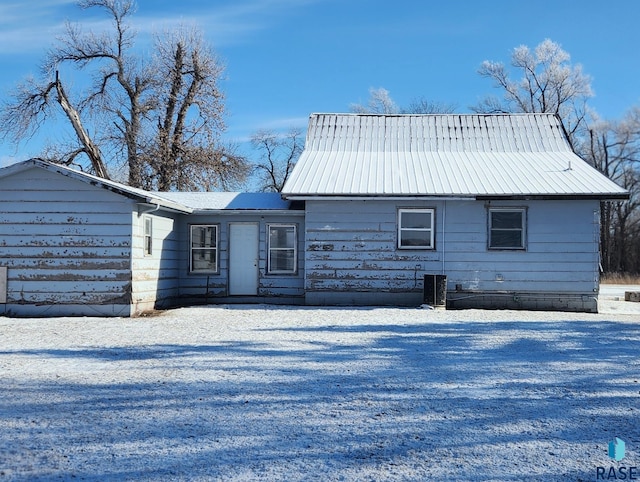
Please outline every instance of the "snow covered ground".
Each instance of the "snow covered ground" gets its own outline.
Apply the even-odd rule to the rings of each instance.
[[[600,315],[539,312],[370,308],[357,309],[226,305],[172,310],[155,317],[132,319],[71,318],[0,320],[0,481],[77,480],[230,480],[316,481],[447,480],[601,481],[598,471],[640,466],[640,304],[624,302],[613,292],[602,294]],[[626,457],[618,463],[607,456],[607,444],[615,435],[626,441]]]

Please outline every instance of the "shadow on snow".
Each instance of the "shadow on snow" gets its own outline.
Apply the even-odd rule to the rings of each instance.
[[[630,448],[640,443],[638,419],[640,380],[640,326],[613,322],[431,323],[271,328],[274,338],[211,344],[0,351],[0,362],[18,356],[45,358],[63,374],[55,380],[6,380],[0,403],[0,471],[23,480],[43,480],[54,477],[88,480],[189,478],[318,480],[417,479],[436,477],[458,480],[522,480],[593,480],[597,465],[612,465],[606,454],[606,442],[617,435],[627,439]],[[67,380],[62,362],[87,366],[86,380]],[[99,383],[91,379],[95,370],[113,371],[113,383],[102,374]],[[295,348],[279,344],[276,340],[297,341]],[[134,379],[138,370],[145,372],[143,380]],[[298,337],[315,332],[315,339]]]

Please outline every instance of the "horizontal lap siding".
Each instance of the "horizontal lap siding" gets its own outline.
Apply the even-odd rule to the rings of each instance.
[[[416,294],[397,298],[419,300],[425,274],[447,274],[448,289],[480,292],[511,291],[591,294],[598,288],[598,201],[552,201],[492,202],[492,206],[526,207],[527,211],[527,249],[523,251],[496,251],[488,249],[488,203],[472,201],[431,202],[427,201],[372,201],[307,201],[306,230],[306,283],[307,299],[311,303],[350,299],[345,293],[368,293],[372,295],[353,298],[365,303],[383,300],[392,304],[395,294]],[[406,250],[397,248],[397,212],[399,208],[435,208],[436,250]],[[386,292],[385,298],[377,297]]]
[[[265,301],[283,299],[295,300],[304,296],[304,274],[305,270],[304,249],[304,231],[305,227],[304,216],[297,214],[259,214],[248,212],[242,213],[211,215],[192,215],[181,219],[179,225],[180,248],[179,253],[180,297],[182,301],[191,300],[195,302],[211,302],[222,299],[232,302],[233,298],[228,298],[229,262],[229,224],[234,223],[257,223],[259,231],[258,290],[257,298]],[[296,224],[298,239],[297,252],[297,270],[295,274],[267,274],[267,224]],[[217,273],[198,273],[189,271],[190,255],[189,237],[191,224],[196,225],[219,225],[218,261],[219,268]]]
[[[447,202],[447,223],[445,265],[449,291],[459,287],[464,290],[479,291],[521,291],[542,292],[593,293],[598,287],[598,238],[599,234],[597,201],[549,201],[509,202],[492,202],[491,207],[523,207],[527,209],[527,246],[525,251],[487,250],[487,204],[479,202],[475,203]]]
[[[146,212],[142,209],[140,214],[134,212],[132,220],[133,229],[132,284],[132,298],[135,312],[139,313],[151,310],[169,307],[177,303],[179,276],[179,252],[180,246],[177,232],[175,228],[176,222],[175,215],[156,211]],[[152,222],[152,252],[149,256],[144,249],[144,220],[147,216]]]
[[[433,250],[406,250],[397,248],[397,208],[436,208],[435,223],[439,222],[439,203],[423,201],[390,202],[378,201],[343,201],[339,202],[307,201],[306,208],[306,283],[307,299],[310,304],[339,303],[392,304],[397,300],[400,305],[407,295],[416,301],[421,299],[424,272],[441,272],[441,254]],[[440,232],[436,229],[436,247],[441,243]]]
[[[106,190],[44,170],[35,168],[0,179],[0,266],[8,267],[7,299],[6,312],[30,315],[53,314],[105,314],[128,315],[131,290],[130,260],[131,256],[131,213],[135,206],[131,200]]]

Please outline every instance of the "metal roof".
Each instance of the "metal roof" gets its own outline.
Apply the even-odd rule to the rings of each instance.
[[[105,189],[134,200],[141,203],[158,205],[161,209],[186,213],[190,213],[191,209],[183,205],[176,203],[165,197],[160,197],[151,192],[106,179],[87,173],[72,169],[66,166],[34,158],[14,164],[0,169],[0,177],[4,177],[36,167],[52,172]]]
[[[188,207],[194,211],[239,210],[289,210],[291,202],[283,199],[279,193],[254,193],[232,192],[156,192],[155,194],[159,197],[165,198]]]
[[[279,193],[206,192],[154,192],[128,186],[124,184],[102,178],[61,165],[38,159],[31,159],[0,169],[0,178],[36,167],[103,188],[145,204],[157,205],[161,209],[185,213],[209,211],[258,210],[285,210],[292,209],[292,202],[283,199]]]
[[[518,197],[525,196],[559,197],[626,198],[628,193],[589,165],[573,152],[558,118],[551,114],[511,114],[491,115],[469,114],[417,115],[311,114],[305,148],[283,190],[283,194],[290,198],[307,198],[317,196],[355,196]]]

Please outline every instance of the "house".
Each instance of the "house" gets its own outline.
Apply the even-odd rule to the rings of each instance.
[[[599,286],[599,201],[626,199],[629,194],[574,154],[558,117],[548,114],[490,115],[393,115],[319,114],[310,117],[305,149],[283,190],[284,198],[305,202],[305,303],[310,304],[418,304],[422,301],[425,274],[446,277],[446,303],[449,308],[480,307],[596,311]]]
[[[314,114],[310,118],[305,149],[281,195],[276,193],[177,193],[144,191],[41,160],[30,160],[0,169],[0,314],[23,316],[86,315],[131,316],[154,309],[198,303],[258,302],[321,305],[420,305],[424,300],[426,282],[436,276],[450,308],[480,307],[596,311],[599,282],[599,201],[627,199],[628,193],[574,155],[558,118],[545,114],[497,115],[398,115]]]

